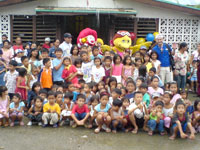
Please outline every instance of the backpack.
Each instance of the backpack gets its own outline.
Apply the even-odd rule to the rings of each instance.
[[[170,62],[172,71],[176,70],[175,69],[175,64],[174,59],[172,55],[172,51],[169,45],[167,43],[166,46],[168,49],[169,54],[170,58]]]

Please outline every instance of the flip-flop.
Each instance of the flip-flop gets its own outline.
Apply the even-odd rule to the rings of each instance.
[[[94,131],[95,133],[99,133],[100,132],[100,128],[96,128]]]

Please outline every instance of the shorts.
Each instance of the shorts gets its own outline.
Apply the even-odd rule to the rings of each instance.
[[[138,127],[139,128],[143,128],[144,124],[144,118],[138,118],[135,116],[136,123]]]
[[[87,113],[75,113],[75,117],[79,120],[83,120],[85,118],[86,114]]]
[[[123,128],[122,127],[122,123],[119,122],[116,128],[119,129]],[[113,124],[114,124],[116,120],[112,120],[111,126],[112,125],[112,129],[114,129],[114,125]]]
[[[71,111],[64,110],[61,112],[61,116],[62,116],[66,117],[71,116]]]
[[[181,124],[183,132],[185,133],[187,129],[187,122],[183,124]],[[173,124],[172,126],[172,130],[174,130],[174,129],[177,125],[178,124]],[[180,137],[180,132],[178,130],[178,134]]]
[[[191,81],[197,81],[197,77],[191,77]]]

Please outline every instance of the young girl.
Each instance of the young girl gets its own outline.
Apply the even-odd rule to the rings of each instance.
[[[92,77],[92,81],[96,82],[97,83],[98,83],[103,80],[103,78],[105,75],[105,70],[104,69],[101,65],[101,59],[99,57],[95,57],[94,60],[94,64],[95,64],[92,68],[92,73],[91,71]]]
[[[13,127],[16,120],[18,120],[20,124],[20,126],[23,126],[24,124],[23,119],[24,113],[24,109],[25,105],[23,101],[21,101],[21,96],[17,93],[16,95],[15,93],[12,99],[12,104],[11,102],[9,107],[10,109],[10,113],[9,111],[11,120],[10,126]]]
[[[174,106],[177,100],[178,99],[182,97],[180,96],[182,95],[178,94],[178,86],[176,81],[174,81],[170,83],[169,88],[172,93],[173,98],[171,99],[170,104],[171,102]]]
[[[164,123],[165,127],[169,129],[171,124],[171,120],[173,116],[173,110],[174,112],[173,106],[174,105],[170,103],[171,99],[172,99],[172,95],[170,94],[171,93],[166,91],[163,96],[164,105],[163,110],[164,116],[165,114]]]
[[[144,83],[144,78],[142,77],[138,77],[136,81],[136,91],[138,91],[141,84]]]
[[[108,93],[111,94],[112,90],[116,88],[117,86],[117,79],[114,77],[110,77],[107,88]]]
[[[75,60],[81,57],[78,56],[79,51],[77,45],[73,45],[70,51],[71,56],[72,64],[74,64]]]
[[[118,83],[122,82],[121,81],[121,77],[123,65],[121,62],[122,62],[122,59],[120,55],[116,54],[113,59],[114,64],[112,65],[111,72],[111,76],[115,77],[116,78]]]
[[[36,96],[34,99],[34,105],[32,105],[28,112],[28,115],[29,121],[27,125],[30,126],[32,125],[32,122],[34,122],[38,123],[39,126],[43,125],[42,124],[42,116],[43,108],[42,103],[43,105],[43,100],[40,96]]]
[[[160,73],[160,67],[161,63],[158,59],[157,61],[158,57],[158,55],[154,50],[151,54],[152,66],[156,68],[156,74],[159,75]]]
[[[194,104],[194,108],[195,110],[193,114],[193,119],[192,123],[195,128],[196,132],[199,132],[200,134],[200,100],[195,100]]]
[[[162,96],[164,92],[163,93],[163,89],[158,87],[159,81],[158,77],[154,76],[153,78],[152,76],[151,83],[151,87],[148,88],[148,92],[152,97],[152,94],[156,92],[161,94]]]
[[[125,56],[125,57],[123,61],[123,65],[124,65],[122,69],[122,83],[125,87],[126,86],[126,82],[127,78],[132,76],[133,72],[132,61],[130,56]]]
[[[194,90],[198,89],[194,87],[197,87],[197,61],[193,61],[192,64],[191,70],[191,74],[190,77],[189,77],[191,81],[191,85],[193,92],[197,92]]]
[[[28,108],[30,108],[32,104],[32,99],[33,101],[34,97],[39,96],[39,92],[41,88],[41,86],[40,82],[35,82],[32,87],[31,89],[33,90],[29,91],[28,96],[28,100],[27,101],[28,105],[27,103]]]
[[[62,109],[64,109],[63,98],[63,93],[59,91],[58,90],[55,94],[56,99],[56,103],[60,106],[62,112]]]
[[[27,72],[25,68],[21,68],[18,70],[19,74],[19,75],[16,80],[17,82],[16,86],[15,93],[19,93],[20,94],[23,101],[27,101],[27,92],[29,89],[29,88],[27,84],[26,77]]]
[[[145,54],[144,57],[144,67],[145,65],[148,73],[149,71],[152,67],[152,63],[150,62],[150,58],[149,54]]]
[[[0,125],[1,127],[3,123],[3,119],[5,119],[5,123],[4,125],[6,128],[9,124],[9,106],[10,102],[7,89],[5,86],[0,86]]]
[[[66,82],[72,82],[74,84],[78,84],[78,79],[77,74],[78,74],[75,66],[71,64],[71,59],[69,57],[65,57],[63,61],[63,63],[65,67],[64,71],[63,69],[62,77],[65,81]]]
[[[105,72],[104,81],[106,84],[106,80],[109,76],[110,77],[111,72],[110,74],[111,70],[112,58],[110,56],[106,56],[104,59],[104,68]]]
[[[30,89],[31,89],[34,83],[38,81],[38,73],[39,73],[37,68],[34,66],[31,68],[31,74],[28,78],[28,81]]]
[[[35,48],[31,50],[30,58],[29,61],[32,66],[33,66],[33,65],[37,67],[37,68],[39,72],[41,68],[41,64],[39,60],[39,53],[37,49]]]
[[[82,79],[83,79],[83,73],[81,68],[82,64],[82,60],[80,59],[76,59],[74,62],[75,68],[76,66],[77,73],[78,81]]]
[[[90,119],[90,123],[88,127],[88,128],[92,128],[93,127],[94,119],[96,119],[92,117],[94,116],[94,111],[97,104],[98,106],[99,102],[99,96],[95,95],[93,96],[92,96],[90,100],[91,104],[89,107],[90,112],[90,116],[91,118]]]
[[[109,99],[109,97],[107,93],[101,93],[100,96],[100,102],[99,104],[95,106],[94,113],[92,119],[96,118],[97,126],[98,126],[94,131],[95,133],[99,133],[102,128],[103,124],[107,125],[106,126],[106,132],[111,132],[110,126],[111,120],[110,113],[111,107],[108,103]]]

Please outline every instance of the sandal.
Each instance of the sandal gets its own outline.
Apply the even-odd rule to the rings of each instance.
[[[161,137],[162,136],[166,135],[165,134],[164,130],[163,132],[160,132]]]
[[[14,126],[14,122],[11,122],[10,125],[12,128]]]
[[[99,133],[100,132],[100,128],[99,127],[94,130],[95,133]]]
[[[148,134],[150,136],[154,135],[153,134],[153,131],[149,131]]]
[[[106,132],[109,133],[111,132],[111,129],[110,128],[106,128]]]

